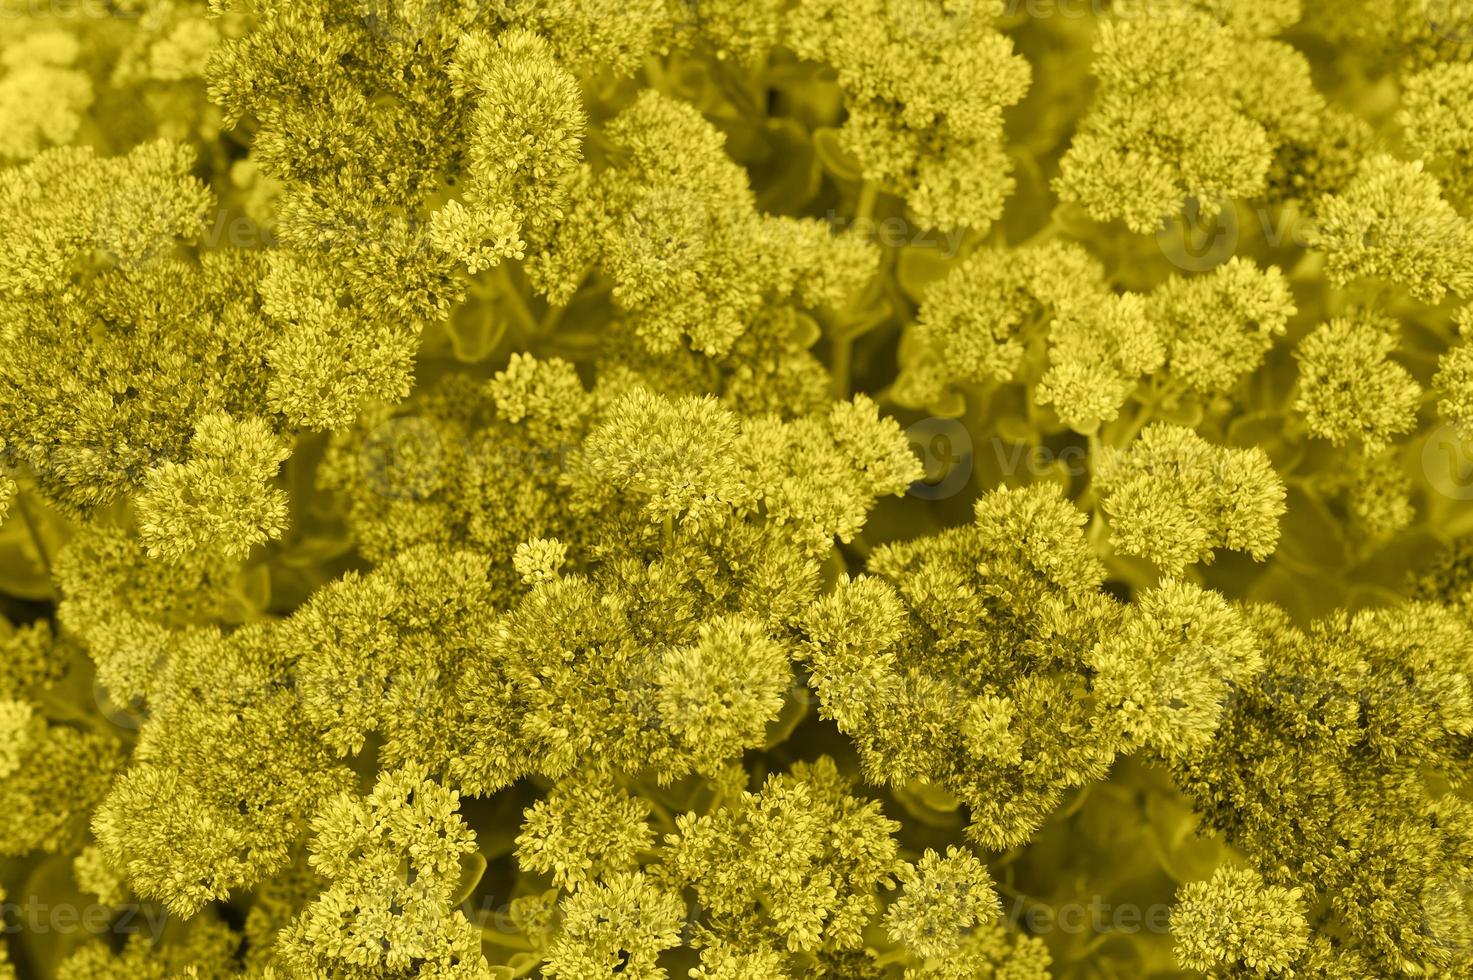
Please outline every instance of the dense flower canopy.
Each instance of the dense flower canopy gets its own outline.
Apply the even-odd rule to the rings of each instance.
[[[1186,977],[1458,980],[1473,972],[1473,9],[1443,0],[0,0],[0,980],[1108,980]]]

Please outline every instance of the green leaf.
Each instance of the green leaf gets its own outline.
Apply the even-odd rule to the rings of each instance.
[[[803,312],[797,312],[794,317],[794,328],[791,338],[793,343],[804,349],[812,347],[823,336],[823,329],[814,318]]]
[[[509,323],[508,318],[496,315],[492,306],[485,303],[468,302],[455,311],[447,327],[447,331],[454,358],[463,363],[477,363],[488,357],[496,348],[505,334]]]
[[[809,715],[814,697],[812,693],[807,687],[795,685],[788,693],[778,716],[769,723],[766,730],[765,748],[770,749],[785,742],[800,723]]]
[[[960,418],[967,413],[967,403],[965,394],[961,390],[953,389],[944,394],[941,398],[931,403],[929,409],[934,415],[944,418]]]
[[[767,150],[766,158],[748,167],[759,208],[770,213],[789,214],[800,212],[817,195],[822,182],[822,168],[812,140],[806,130],[793,119],[780,118],[768,121],[764,134],[764,143]]]
[[[478,850],[466,855],[461,858],[461,874],[460,881],[456,890],[450,901],[452,907],[459,905],[468,899],[482,879],[487,867],[487,858]]]
[[[910,815],[928,826],[943,828],[961,827],[962,822],[960,802],[957,798],[942,787],[935,784],[915,782],[893,791],[896,798]]]
[[[1276,559],[1302,569],[1343,569],[1349,562],[1349,553],[1339,524],[1318,498],[1297,488],[1290,488],[1286,495],[1287,511],[1280,523],[1281,538],[1275,553]]]
[[[1286,611],[1294,621],[1302,625],[1313,619],[1315,606],[1303,581],[1292,572],[1282,567],[1276,567],[1256,581],[1246,597],[1251,601],[1274,603]]]
[[[838,139],[838,130],[831,128],[820,128],[813,133],[813,148],[824,171],[839,180],[851,182],[863,181],[863,174],[859,161],[843,150]]]
[[[946,275],[955,264],[955,259],[936,249],[906,245],[898,251],[897,268],[897,282],[908,297],[918,303],[922,302],[929,286]]]
[[[33,533],[39,536],[48,557],[54,557],[72,534],[67,521],[32,494],[22,489],[23,500],[19,495],[11,504],[10,514],[0,526],[0,592],[22,599],[43,600],[52,596],[52,585]]]
[[[1214,837],[1202,837],[1197,832],[1200,821],[1193,811],[1179,798],[1153,792],[1146,797],[1146,812],[1153,831],[1152,844],[1162,869],[1177,882],[1183,883],[1208,877],[1221,861],[1225,850],[1221,842]]]

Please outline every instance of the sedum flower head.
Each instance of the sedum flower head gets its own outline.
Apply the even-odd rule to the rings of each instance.
[[[1262,669],[1260,642],[1240,612],[1219,595],[1181,581],[1169,581],[1140,595],[1126,611],[1115,631],[1101,639],[1088,657],[1096,675],[1094,693],[1109,707],[1101,722],[1118,730],[1127,744],[1142,745],[1170,759],[1200,753],[1218,733],[1226,702]]]
[[[1463,803],[1430,797],[1423,774],[1455,771],[1464,764],[1463,732],[1473,730],[1473,700],[1469,694],[1465,623],[1449,608],[1412,602],[1398,607],[1334,614],[1299,630],[1277,609],[1259,606],[1248,613],[1262,640],[1264,670],[1230,702],[1219,740],[1177,767],[1177,779],[1211,827],[1249,857],[1265,882],[1280,889],[1304,888],[1329,904],[1351,939],[1346,976],[1371,976],[1395,963],[1418,962],[1439,970],[1457,958],[1456,931],[1416,928],[1438,889],[1467,876],[1472,835]],[[1209,901],[1191,914],[1220,922],[1207,935],[1220,935],[1229,947],[1181,939],[1194,956],[1228,965],[1243,952],[1253,957],[1283,954],[1283,946],[1257,944],[1277,935],[1273,921],[1292,923],[1292,918],[1249,909],[1280,904],[1274,892],[1232,885],[1248,917],[1268,915],[1264,928],[1235,932],[1243,916],[1216,918]],[[1311,947],[1310,964],[1334,958]],[[1353,860],[1345,861],[1340,842],[1349,842]]]
[[[629,76],[640,66],[645,56],[663,48],[682,16],[678,8],[661,0],[539,0],[526,4],[497,3],[497,13],[510,23],[545,36],[555,48],[559,61],[581,76]]]
[[[1449,292],[1465,298],[1473,289],[1473,249],[1467,224],[1443,196],[1439,181],[1420,161],[1404,162],[1385,154],[1370,159],[1343,192],[1320,202],[1314,245],[1326,253],[1328,279],[1341,286],[1360,280],[1386,281],[1405,288],[1417,300],[1435,305]]]
[[[40,851],[55,853],[73,850],[78,846],[87,818],[103,799],[121,760],[121,750],[115,738],[99,732],[83,731],[35,716],[17,733],[18,763],[0,782],[0,853],[13,857]],[[21,720],[12,716],[12,725]]]
[[[150,559],[142,542],[116,528],[101,525],[81,528],[56,557],[53,568],[61,598],[56,615],[60,625],[86,643],[100,685],[117,705],[147,696],[159,681],[158,668],[171,652],[198,630],[209,628],[236,609],[238,577],[223,556],[196,552],[174,563]]]
[[[123,905],[128,893],[126,879],[122,871],[113,865],[98,845],[90,844],[80,850],[73,862],[73,876],[79,889],[84,893],[94,896],[104,905]]]
[[[708,815],[685,814],[677,820],[678,832],[667,839],[669,873],[692,889],[714,922],[741,933],[764,937],[776,947],[809,952],[822,948],[859,949],[863,925],[879,910],[878,888],[892,885],[896,848],[892,835],[897,825],[883,816],[878,804],[850,796],[848,781],[839,774],[832,760],[825,757],[812,764],[796,764],[788,774],[771,776],[759,792],[744,792],[741,798]]]
[[[991,980],[996,977],[1023,980],[1047,980],[1055,974],[1051,971],[1052,959],[1047,946],[1041,938],[1008,928],[1001,922],[995,921],[970,930],[953,952],[943,958],[927,961],[922,966],[906,968],[904,980]]]
[[[21,769],[24,752],[29,746],[34,728],[32,724],[33,708],[29,702],[14,700],[0,701],[0,729],[5,735],[3,752],[0,756],[0,781]]]
[[[73,645],[59,641],[46,621],[17,628],[0,618],[0,722],[5,734],[0,760],[0,854],[13,858],[41,851],[54,854],[78,850],[87,816],[103,797],[121,761],[122,749],[114,735],[101,728],[77,726],[53,719],[54,709],[48,710],[75,679],[81,665],[75,662]]]
[[[642,852],[652,848],[654,837],[646,821],[649,810],[648,804],[595,773],[576,774],[560,782],[547,797],[526,810],[517,844],[518,862],[522,868],[550,876],[555,885],[571,891],[594,880],[637,869]]]
[[[1095,46],[1094,71],[1101,82],[1099,92],[1063,159],[1055,187],[1063,199],[1081,203],[1096,220],[1121,219],[1133,232],[1154,232],[1163,218],[1177,214],[1187,198],[1195,198],[1208,211],[1222,198],[1251,197],[1263,192],[1273,149],[1264,127],[1251,117],[1222,79],[1233,75],[1238,33],[1205,14],[1185,11],[1176,16],[1116,18],[1102,22]]]
[[[740,460],[735,452],[741,422],[711,397],[668,400],[638,388],[611,407],[605,418],[588,436],[571,463],[569,478],[578,494],[588,497],[588,506],[622,492],[627,500],[642,502],[645,517],[654,525],[669,520],[698,527],[727,508],[749,504],[752,490],[743,484]]]
[[[1085,433],[1096,431],[1102,422],[1113,421],[1142,376],[1157,371],[1165,361],[1166,350],[1154,324],[1148,319],[1146,302],[1137,294],[1122,294],[1086,304],[1080,303],[1064,307],[1050,327],[1049,367],[1034,393],[1038,403],[1053,405],[1061,420],[1071,428]]]
[[[367,322],[335,264],[308,251],[274,251],[259,288],[263,309],[281,329],[265,353],[271,368],[266,395],[269,408],[300,428],[333,430],[351,424],[366,404],[376,400],[396,402],[408,395],[415,334],[398,321]]]
[[[240,975],[241,963],[237,954],[240,936],[224,921],[215,915],[193,919],[186,927],[173,929],[168,942],[156,944],[145,929],[130,934],[117,952],[106,943],[93,939],[80,945],[56,966],[57,980],[115,980],[121,978],[144,980],[227,980]]]
[[[0,127],[5,135],[0,138],[0,158],[15,162],[32,159],[48,147],[71,144],[80,130],[85,113],[94,101],[94,85],[89,75],[76,67],[82,47],[75,35],[64,31],[41,30],[26,33],[4,45],[0,53]]]
[[[285,494],[268,485],[291,452],[263,419],[238,420],[222,413],[200,418],[190,443],[190,459],[184,463],[166,462],[146,473],[135,504],[140,536],[151,556],[173,559],[197,550],[239,558],[255,545],[279,536],[285,530],[287,507]]]
[[[476,30],[461,37],[447,74],[457,95],[476,101],[469,123],[466,195],[472,209],[508,208],[530,232],[539,238],[562,214],[559,189],[572,179],[581,162],[581,144],[587,120],[575,77],[559,65],[548,42],[534,33],[513,29],[494,38]]]
[[[137,264],[157,255],[177,238],[193,240],[202,228],[202,218],[213,202],[211,193],[190,174],[196,156],[189,147],[161,140],[143,144],[124,157],[100,158],[89,148],[57,148],[41,154],[24,166],[7,168],[0,179],[0,210],[9,214],[3,239],[5,260],[0,266],[0,292],[8,296],[31,296],[59,286],[77,260],[91,257],[97,249],[121,265]]]
[[[1473,308],[1463,307],[1454,315],[1459,327],[1460,340],[1439,356],[1437,372],[1433,380],[1433,388],[1439,396],[1438,411],[1444,419],[1456,427],[1460,433],[1473,433],[1473,346],[1467,342],[1469,327],[1473,322]]]
[[[1210,273],[1196,276],[1178,276],[1167,280],[1150,295],[1148,313],[1166,346],[1168,375],[1200,394],[1211,394],[1230,390],[1244,377],[1258,368],[1296,310],[1287,280],[1277,267],[1261,268],[1249,260],[1235,257]]]
[[[1355,461],[1347,477],[1346,500],[1349,512],[1359,527],[1369,539],[1379,541],[1389,540],[1413,524],[1417,512],[1412,499],[1414,484],[1395,449]]]
[[[603,127],[603,134],[611,145],[607,167],[573,179],[575,203],[542,250],[529,258],[529,278],[553,302],[565,302],[594,267],[611,281],[611,297],[651,354],[667,354],[684,346],[718,359],[727,355],[767,307],[792,303],[810,307],[841,307],[865,285],[877,266],[878,251],[855,236],[834,235],[825,221],[760,214],[747,173],[724,152],[726,137],[693,107],[648,88]]]
[[[975,524],[875,549],[868,563],[870,576],[841,580],[832,594],[812,605],[801,621],[812,685],[818,692],[821,716],[832,718],[857,746],[864,775],[873,782],[895,786],[931,783],[957,796],[970,810],[969,834],[989,848],[1006,848],[1026,841],[1068,789],[1100,776],[1123,746],[1118,736],[1100,727],[1095,701],[1079,695],[1091,682],[1086,655],[1119,614],[1114,602],[1100,590],[1105,572],[1082,532],[1085,515],[1062,497],[1055,484],[996,490],[977,500]]]
[[[1321,326],[1301,342],[1296,352],[1300,369],[1300,393],[1295,409],[1305,414],[1310,431],[1338,446],[1355,439],[1372,455],[1385,448],[1394,437],[1413,428],[1422,390],[1408,371],[1390,358],[1398,350],[1395,322],[1383,317],[1364,316],[1339,318]]]
[[[1450,62],[1434,65],[1407,78],[1404,84],[1400,117],[1407,146],[1432,172],[1442,184],[1453,204],[1464,206],[1470,202],[1473,187],[1461,163],[1473,149],[1473,67],[1466,63]]]
[[[1209,880],[1189,883],[1180,889],[1171,922],[1178,961],[1185,968],[1203,971],[1211,976],[1226,976],[1241,968],[1252,976],[1288,975],[1307,951],[1308,928],[1300,891],[1265,884],[1255,870],[1220,867]]]
[[[59,639],[50,621],[42,620],[18,626],[0,618],[0,697],[13,700],[30,698],[36,691],[54,684],[65,676],[68,666],[68,655],[73,649],[71,645]]]
[[[763,623],[754,619],[731,617],[702,623],[696,643],[666,653],[653,678],[658,689],[658,709],[665,726],[683,743],[698,772],[718,772],[723,762],[763,743],[767,723],[778,714],[791,679],[787,650],[770,636]]]
[[[782,951],[767,949],[745,951],[739,946],[714,940],[701,950],[701,964],[690,971],[689,976],[694,980],[744,980],[748,977],[760,976],[772,980],[791,980],[791,975],[788,971],[788,958]]]
[[[662,888],[655,880],[638,871],[614,873],[568,896],[561,904],[563,926],[549,948],[544,974],[566,980],[594,980],[612,975],[627,976],[634,980],[663,980],[669,974],[656,963],[660,953],[679,944],[679,932],[685,918],[685,905],[680,896]]]
[[[1279,538],[1279,519],[1284,510],[1284,487],[1263,450],[1217,448],[1186,427],[1160,423],[1145,428],[1138,441],[1123,450],[1108,447],[1098,460],[1095,481],[1111,523],[1112,541],[1118,550],[1153,561],[1169,574],[1178,575],[1189,564],[1212,561],[1214,549],[1242,550],[1261,562],[1273,552]]]
[[[876,499],[902,494],[924,475],[894,419],[882,416],[876,402],[860,394],[851,401],[832,403],[828,411],[782,423],[772,415],[743,421],[738,457],[750,468],[749,480],[767,517],[793,533],[797,541],[817,552],[828,547],[834,538],[848,543],[860,532]]]
[[[161,666],[148,694],[150,715],[141,730],[130,768],[117,780],[93,816],[92,829],[108,861],[123,871],[131,888],[142,897],[161,901],[180,916],[190,917],[209,902],[226,898],[235,889],[250,887],[288,865],[298,835],[297,822],[307,819],[324,799],[341,790],[351,775],[335,763],[301,712],[294,686],[285,677],[294,654],[265,623],[256,623],[224,636],[217,630],[199,630],[182,639]],[[249,763],[269,753],[274,761],[269,771]]]
[[[829,0],[803,0],[788,12],[787,43],[802,57],[832,65],[845,96],[848,115],[838,135],[840,145],[858,160],[864,178],[901,196],[923,227],[986,229],[1001,216],[1003,203],[1014,188],[1011,163],[1003,149],[1003,110],[1019,102],[1027,91],[1031,73],[1028,63],[1014,52],[1012,41],[993,26],[995,12],[982,3],[943,4],[911,0],[863,0],[854,4]]]
[[[285,641],[298,656],[293,672],[302,712],[317,727],[327,745],[343,755],[359,752],[371,733],[382,736],[381,756],[391,764],[445,765],[457,715],[452,681],[490,642],[492,589],[485,559],[472,552],[425,545],[405,551],[366,576],[349,575],[320,590],[282,626]]]
[[[41,495],[77,516],[139,489],[147,472],[162,464],[181,461],[201,419],[222,412],[238,417],[264,414],[262,357],[274,330],[262,315],[256,287],[264,263],[246,251],[207,252],[195,261],[180,249],[198,237],[213,195],[191,174],[196,158],[190,147],[161,141],[142,144],[124,157],[100,158],[88,149],[56,149],[0,174],[0,210],[9,210],[0,273],[0,305],[7,356],[1,365],[0,434],[8,461],[33,475]]]
[[[452,901],[461,879],[461,859],[475,850],[475,836],[457,813],[458,795],[408,769],[383,772],[366,798],[346,793],[331,799],[313,821],[311,865],[331,883],[281,934],[277,948],[286,976],[443,977],[458,980],[488,980],[491,974],[480,949],[479,932]]]
[[[161,900],[183,917],[193,915],[208,903],[229,897],[232,889],[253,884],[286,863],[286,843],[271,816],[261,822],[250,812],[214,807],[211,800],[178,774],[154,765],[130,768],[113,786],[93,817],[93,831],[107,857],[123,869],[130,887],[140,896]]]
[[[985,865],[971,853],[949,846],[944,856],[929,848],[915,864],[905,864],[896,876],[905,892],[885,911],[886,924],[890,937],[922,960],[955,954],[972,926],[988,923],[1000,913],[1000,906]]]
[[[557,443],[575,435],[591,412],[590,398],[572,365],[558,358],[539,359],[523,354],[513,354],[506,368],[496,374],[486,387],[498,415],[508,423],[523,427],[529,439],[535,442]]]
[[[513,565],[525,585],[533,586],[556,578],[567,559],[567,546],[557,539],[538,538],[519,544],[512,558]]]
[[[953,385],[1011,381],[1022,366],[1026,348],[1054,312],[1066,308],[1082,310],[1107,298],[1102,267],[1083,248],[1071,244],[1052,242],[1012,252],[986,249],[977,250],[925,290],[915,324],[908,332],[900,353],[901,373],[896,384],[896,397],[908,405],[929,405],[940,401]]]

